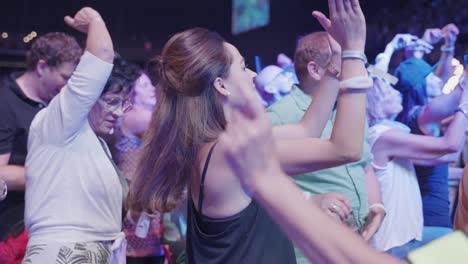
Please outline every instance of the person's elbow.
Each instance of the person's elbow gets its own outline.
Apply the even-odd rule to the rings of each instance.
[[[461,149],[463,144],[464,138],[459,139],[461,140],[445,140],[443,148],[443,154],[451,154],[459,152]]]
[[[361,160],[362,156],[362,151],[358,151],[360,152],[351,152],[347,154],[345,158],[346,158],[347,163],[357,162],[357,161]]]
[[[461,148],[461,145],[454,143],[448,143],[444,148],[442,152],[443,155],[447,155],[454,154],[459,152]]]
[[[107,44],[109,45],[102,45],[96,52],[101,59],[107,62],[112,63],[114,59],[115,55],[115,53],[112,44]]]
[[[347,149],[342,149],[340,152],[341,160],[345,163],[349,163],[356,162],[362,159],[363,153],[363,147],[361,146],[359,147],[354,147]]]

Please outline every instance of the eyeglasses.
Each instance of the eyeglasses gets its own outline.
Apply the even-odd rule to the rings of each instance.
[[[120,106],[122,110],[125,113],[131,110],[133,106],[132,102],[129,100],[123,100],[123,101],[119,98],[101,98],[99,101],[103,102],[107,110],[112,112],[116,111]]]

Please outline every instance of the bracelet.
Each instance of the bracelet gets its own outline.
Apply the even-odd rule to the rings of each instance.
[[[5,181],[1,180],[0,181],[1,186],[2,184],[3,191],[0,195],[0,201],[4,200],[7,195],[8,191],[7,186]]]
[[[455,48],[454,46],[447,46],[449,47],[445,46],[441,46],[440,50],[443,52],[452,52],[456,49]]]
[[[344,59],[349,59],[347,58],[354,59],[358,59],[362,60],[365,64],[368,62],[366,55],[363,52],[355,50],[343,50],[342,53],[341,58]]]
[[[303,195],[305,199],[306,200],[310,200],[311,197],[311,193],[306,191],[303,191]]]
[[[345,80],[341,81],[339,85],[340,85],[340,89],[367,89],[373,87],[374,83],[372,78],[368,76],[358,76]]]
[[[381,203],[375,203],[369,206],[369,210],[373,208],[381,208],[384,212],[386,215],[386,210],[383,204]]]
[[[468,119],[468,111],[466,110],[465,110],[459,106],[458,106],[456,110],[456,112],[461,112],[465,117],[466,118]]]

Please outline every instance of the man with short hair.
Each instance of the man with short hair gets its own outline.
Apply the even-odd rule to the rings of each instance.
[[[353,212],[345,222],[353,230],[360,233],[367,241],[376,232],[386,212],[382,208],[379,187],[371,169],[367,168],[371,160],[370,147],[365,139],[362,159],[356,162],[331,168],[295,176],[293,179],[302,190],[313,195],[328,193],[337,193],[344,196],[351,204]],[[294,57],[295,69],[300,84],[293,86],[291,93],[273,104],[267,111],[273,125],[281,125],[298,123],[301,119],[315,95],[321,87],[320,83],[327,74],[337,75],[341,65],[340,57],[341,49],[338,43],[325,32],[315,32],[305,36],[298,41]],[[335,120],[336,110],[334,110],[326,124],[320,138],[330,138]],[[297,263],[309,263],[305,257],[296,249]],[[374,177],[368,184],[375,184],[368,190],[371,190],[368,201],[367,181],[366,168],[369,172],[370,177]],[[327,210],[337,214],[339,207],[333,206]],[[369,211],[369,204],[378,204]],[[366,126],[365,138],[367,138],[367,124]]]
[[[59,32],[52,32],[37,38],[26,55],[27,70],[23,73],[14,73],[3,79],[0,85],[0,178],[6,182],[9,191],[5,200],[0,203],[0,264],[21,263],[24,255],[27,243],[27,233],[24,227],[24,204],[25,176],[24,167],[27,151],[27,144],[29,128],[32,121],[37,112],[46,106],[65,84],[70,77],[76,66],[82,53],[82,49],[73,37]]]

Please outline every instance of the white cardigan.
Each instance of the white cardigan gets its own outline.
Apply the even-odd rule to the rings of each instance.
[[[109,241],[117,239],[121,230],[122,202],[122,190],[117,173],[88,122],[88,114],[101,95],[113,66],[86,51],[72,76],[66,85],[47,107],[38,113],[31,124],[28,145],[28,154],[26,162],[26,198],[25,221],[29,234],[29,245],[45,243],[75,243],[97,241]]]

